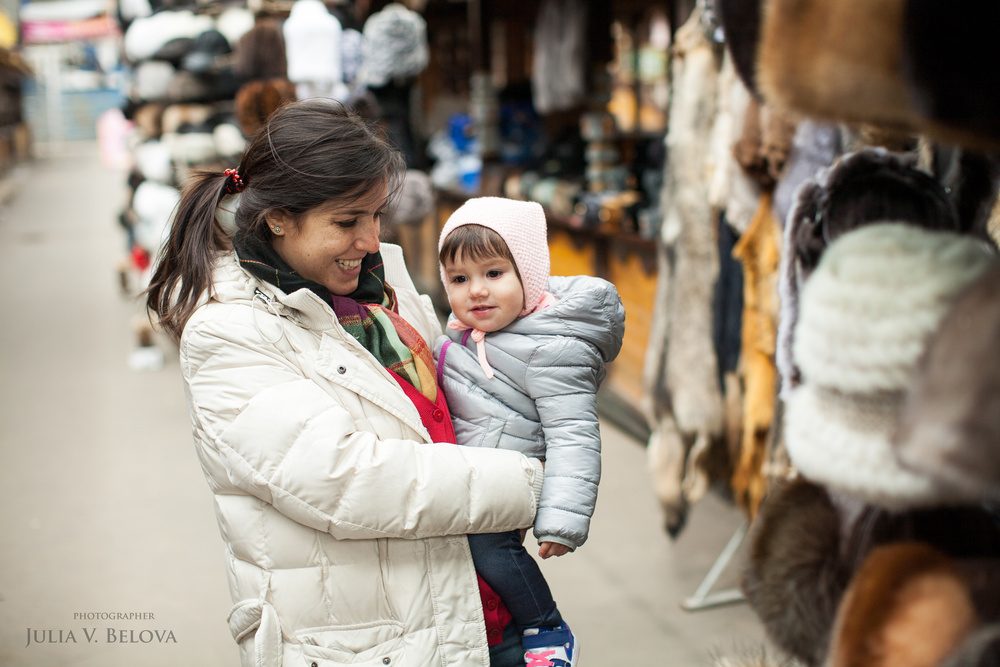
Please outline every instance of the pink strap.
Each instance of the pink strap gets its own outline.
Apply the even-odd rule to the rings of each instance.
[[[478,360],[487,378],[492,380],[494,373],[488,362],[486,355],[485,343],[484,341],[486,333],[483,331],[469,326],[456,319],[453,319],[448,322],[448,328],[455,330],[471,330],[472,339],[476,342]]]

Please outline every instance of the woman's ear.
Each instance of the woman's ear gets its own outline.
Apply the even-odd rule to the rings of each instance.
[[[265,213],[265,220],[272,234],[279,236],[284,235],[290,226],[290,217],[285,211],[279,210],[273,210]]]

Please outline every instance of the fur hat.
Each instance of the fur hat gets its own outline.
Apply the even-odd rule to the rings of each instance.
[[[973,10],[957,11],[951,5],[933,0],[824,0],[808,2],[797,0],[725,0],[721,12],[731,51],[742,62],[741,75],[770,104],[814,118],[854,124],[867,124],[912,134],[925,134],[949,144],[960,144],[976,150],[1000,145],[1000,98],[982,81],[990,81],[1000,62],[1000,55],[985,45],[991,44],[1000,12],[995,3],[979,3]],[[733,29],[733,21],[746,21],[748,25]]]
[[[421,15],[398,3],[390,3],[381,10],[373,14],[365,21],[362,32],[364,37],[363,50],[362,78],[367,85],[378,87],[383,86],[393,79],[416,76],[425,69],[429,61],[426,21]]]
[[[987,268],[994,257],[986,244],[970,237],[888,223],[871,225],[845,235],[831,245],[803,289],[793,344],[793,358],[803,374],[803,384],[790,394],[786,414],[786,444],[792,464],[807,477],[876,505],[898,508],[938,503],[949,496],[927,477],[899,466],[890,441],[900,419],[902,402],[927,341],[958,293]]]
[[[292,5],[289,15],[282,25],[287,61],[287,78],[295,83],[306,82],[342,82],[342,75],[340,60],[340,39],[342,27],[338,19],[330,13],[324,3],[319,0],[296,0]]]
[[[832,667],[937,667],[942,659],[952,653],[977,627],[979,623],[967,584],[953,560],[929,545],[918,542],[900,542],[873,549],[852,579],[841,603],[831,640],[830,656],[826,664]]]
[[[241,129],[245,136],[249,137],[253,135],[261,128],[268,117],[281,106],[296,99],[295,85],[283,76],[269,79],[249,81],[240,88],[235,97],[235,112]]]
[[[798,313],[799,291],[818,264],[828,245],[847,232],[875,222],[891,220],[932,230],[959,231],[961,224],[957,211],[944,186],[928,174],[917,168],[915,156],[895,153],[879,148],[867,148],[844,156],[831,167],[819,171],[812,179],[802,182],[795,193],[793,205],[785,222],[784,239],[778,289],[781,305],[776,352],[776,364],[782,377],[781,397],[787,399],[790,391],[801,381],[800,372],[792,357],[792,344]]]
[[[931,477],[963,494],[971,502],[1000,500],[1000,457],[996,448],[1000,439],[1000,359],[995,348],[1000,337],[1000,265],[995,264],[964,291],[931,338],[903,408],[899,429],[895,436],[896,454],[905,467]]]
[[[236,61],[234,65],[234,73],[243,81],[258,79],[287,78],[287,64],[286,47],[281,25],[274,19],[262,18],[236,42]]]
[[[790,482],[781,482],[772,489],[761,506],[749,535],[746,563],[742,572],[740,586],[749,604],[758,616],[769,639],[779,648],[807,665],[820,665],[826,653],[829,634],[837,608],[850,576],[849,571],[840,557],[841,547],[840,517],[828,493],[824,488],[800,478]]]
[[[430,178],[425,172],[414,169],[410,169],[405,172],[405,177],[398,196],[391,209],[386,222],[387,226],[396,225],[408,226],[417,224],[423,221],[433,210],[435,201],[433,188]]]
[[[550,269],[545,213],[540,204],[497,197],[482,197],[469,199],[451,215],[441,231],[438,249],[442,247],[445,239],[451,232],[463,225],[474,224],[489,228],[501,236],[512,254],[523,287],[525,307],[520,316],[530,314],[538,307],[545,295]],[[443,266],[441,270],[442,281],[447,285]]]

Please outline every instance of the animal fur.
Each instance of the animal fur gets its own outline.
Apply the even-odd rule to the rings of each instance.
[[[818,264],[827,246],[842,235],[866,225],[882,221],[897,221],[928,229],[962,232],[958,211],[941,182],[927,173],[916,168],[916,155],[894,153],[880,149],[867,148],[844,156],[833,166],[820,172],[812,179],[803,183],[796,192],[793,205],[785,225],[779,292],[781,305],[776,362],[782,377],[782,397],[787,399],[790,391],[801,382],[801,372],[791,355],[798,313],[798,295],[804,284]]]
[[[758,97],[756,80],[757,76],[756,56],[757,48],[760,40],[762,4],[761,0],[715,0],[720,22],[724,31],[727,48],[732,54],[736,71],[749,91]]]
[[[809,666],[819,666],[826,654],[829,636],[839,602],[848,583],[849,573],[840,557],[840,517],[825,489],[801,478],[773,488],[762,504],[750,535],[748,554],[741,579],[741,588],[748,602],[760,619],[768,636],[776,646]]]
[[[955,5],[934,0],[908,0],[903,20],[901,68],[915,108],[927,121],[928,129],[948,143],[962,143],[971,148],[983,148],[985,143],[995,150],[1000,144],[1000,95],[996,86],[985,83],[993,81],[1000,66],[1000,54],[995,47],[996,28],[1000,23],[1000,4],[993,2],[976,3],[972,5]]]
[[[970,501],[1000,500],[1000,457],[997,446],[1000,441],[1000,355],[996,351],[1000,338],[1000,264],[981,276],[967,289],[950,310],[930,340],[903,408],[901,422],[895,437],[896,453],[903,464],[963,492]]]
[[[742,264],[745,276],[741,355],[745,391],[741,448],[731,483],[734,497],[750,518],[754,517],[770,483],[764,471],[775,415],[776,389],[776,372],[774,358],[778,307],[776,290],[780,252],[780,228],[771,213],[771,196],[769,192],[763,195],[754,221],[733,249],[733,254]]]
[[[240,38],[236,46],[236,61],[234,65],[234,72],[239,79],[244,82],[258,79],[287,78],[287,67],[286,46],[280,23],[271,19],[259,19],[255,25]]]
[[[723,405],[712,338],[712,297],[718,266],[714,216],[708,200],[706,169],[715,109],[720,63],[700,24],[700,10],[696,10],[676,34],[673,68],[674,91],[670,109],[670,128],[665,140],[671,167],[666,174],[662,200],[665,204],[658,263],[657,303],[647,357],[649,369],[647,393],[656,399],[650,410],[653,424],[649,450],[654,483],[672,535],[682,526],[687,505],[701,498],[710,483],[704,463],[714,445],[721,441],[723,426]]]
[[[832,637],[829,667],[935,667],[961,643],[978,625],[978,619],[965,581],[951,559],[928,545],[917,542],[901,542],[874,549],[853,577],[841,603]]]
[[[1000,624],[992,624],[980,628],[966,637],[960,646],[955,649],[938,667],[995,667],[1000,664]]]
[[[757,84],[765,100],[787,111],[840,122],[873,124],[901,128],[914,128],[919,120],[909,102],[908,91],[901,73],[902,25],[905,0],[768,0],[764,7],[758,58]]]
[[[274,79],[250,81],[242,86],[235,97],[235,112],[243,135],[249,137],[256,133],[270,115],[281,106],[296,99],[295,86],[286,78],[275,78]]]

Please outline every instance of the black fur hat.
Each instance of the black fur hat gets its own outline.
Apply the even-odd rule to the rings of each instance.
[[[821,665],[826,653],[830,632],[841,597],[847,586],[849,573],[840,556],[841,544],[840,517],[824,488],[801,479],[774,487],[762,504],[751,531],[747,560],[741,577],[741,588],[749,603],[760,619],[768,636],[775,645],[809,666]]]

